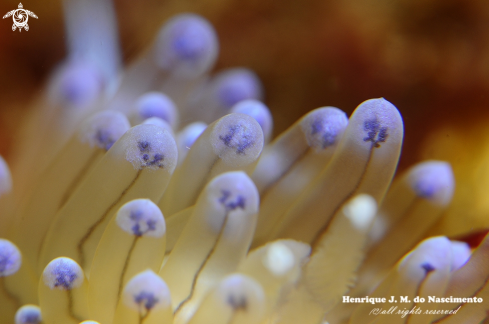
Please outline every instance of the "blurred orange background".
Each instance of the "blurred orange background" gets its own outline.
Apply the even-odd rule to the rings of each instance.
[[[265,88],[265,100],[273,112],[276,135],[309,110],[322,106],[336,106],[350,114],[359,103],[369,98],[384,97],[398,107],[405,121],[405,141],[399,169],[428,158],[444,159],[452,163],[457,181],[457,191],[452,207],[437,231],[453,234],[489,226],[489,197],[486,193],[489,186],[489,125],[489,2],[485,0],[304,0],[300,1],[284,0],[200,0],[135,1],[115,0],[124,61],[129,62],[150,42],[163,22],[178,12],[194,12],[203,15],[216,27],[221,44],[221,53],[216,69],[237,66],[250,67],[261,77]],[[12,149],[15,130],[28,108],[28,103],[43,90],[42,86],[50,72],[65,56],[65,41],[61,1],[47,0],[23,2],[24,8],[33,11],[40,18],[29,20],[31,28],[28,32],[13,32],[11,18],[0,21],[0,138],[0,154],[8,157]],[[4,0],[0,3],[0,15],[18,7],[18,1]]]

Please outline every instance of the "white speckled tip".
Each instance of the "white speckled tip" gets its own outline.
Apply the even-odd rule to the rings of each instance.
[[[248,100],[243,100],[234,105],[231,109],[231,112],[242,113],[250,116],[254,118],[260,125],[264,134],[265,142],[269,141],[272,132],[273,126],[273,121],[272,116],[268,107],[261,102],[257,100],[253,99],[246,99]]]
[[[212,204],[214,210],[219,211],[224,214],[228,212],[237,215],[248,216],[256,214],[259,208],[259,196],[256,187],[250,178],[244,172],[238,171],[236,172],[228,172],[215,177],[206,187],[201,195],[206,203]],[[209,222],[214,231],[219,232],[222,225],[222,220],[218,217],[209,217]]]
[[[153,310],[165,307],[169,307],[171,303],[170,296],[170,292],[165,282],[151,270],[146,270],[133,277],[126,285],[123,293],[124,303],[129,307],[139,312],[143,306],[147,310]]]
[[[395,106],[391,103],[383,98],[376,98],[367,100],[361,103],[350,117],[346,137],[354,136],[349,145],[352,145],[352,149],[355,149],[355,145],[359,151],[367,147],[371,149],[394,145],[397,146],[399,141],[403,139],[403,124],[401,115]],[[376,153],[378,155],[382,150]]]
[[[175,142],[172,135],[166,130],[154,125],[138,125],[130,129],[122,139],[126,152],[126,159],[131,162],[135,169],[144,169],[142,168],[153,169],[164,168],[172,172],[176,165],[178,155]]]
[[[233,165],[237,167],[248,164],[257,159],[263,148],[264,142],[263,133],[261,127],[255,119],[247,115],[239,113],[232,113],[221,118],[216,124],[211,135],[211,141],[215,154],[219,156],[225,163]]]
[[[162,214],[158,206],[148,199],[136,199],[124,204],[117,213],[116,221],[120,228],[129,233],[138,236],[145,236],[160,237],[164,235],[166,231],[166,225]]]
[[[16,313],[15,318],[15,324],[40,324],[42,321],[41,310],[39,306],[28,304],[30,305],[25,305],[19,308]]]
[[[229,307],[236,311],[238,310],[247,311],[252,311],[247,308],[260,308],[262,313],[264,305],[260,305],[260,303],[264,298],[264,292],[260,285],[253,279],[244,275],[238,274],[234,274],[228,276],[222,280],[217,288],[217,292],[221,296],[222,300]]]
[[[80,128],[79,137],[81,142],[88,142],[91,147],[97,146],[105,150],[109,150],[114,143],[130,128],[129,122],[124,114],[114,111],[102,111],[92,116],[83,123]]]
[[[337,139],[340,138],[348,124],[348,119],[345,113],[338,108],[330,107],[324,107],[315,110],[305,116],[301,123],[301,128],[306,138],[308,145],[318,152],[337,144]]]
[[[20,252],[18,248],[11,242],[5,239],[0,239],[0,277],[9,276],[16,273],[19,269],[21,265],[22,261],[22,257]]]
[[[51,289],[70,290],[81,286],[84,280],[84,273],[78,263],[71,259],[66,257],[60,257],[51,261],[45,268],[43,272],[43,280],[46,286],[47,286]]]

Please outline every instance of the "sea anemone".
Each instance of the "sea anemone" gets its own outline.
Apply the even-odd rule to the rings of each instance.
[[[85,324],[164,323],[278,323],[417,323],[480,323],[488,321],[489,236],[473,252],[468,244],[441,236],[424,239],[452,199],[455,183],[450,165],[442,161],[424,161],[401,173],[392,184],[403,142],[403,121],[395,105],[382,98],[365,100],[350,117],[336,107],[321,107],[308,113],[271,142],[272,117],[263,100],[263,91],[259,78],[247,68],[236,68],[210,74],[218,53],[218,41],[212,26],[202,17],[192,14],[181,14],[166,22],[151,47],[119,74],[117,47],[110,23],[102,34],[92,27],[84,30],[91,37],[80,37],[80,24],[86,26],[85,17],[102,12],[108,8],[67,0],[67,15],[79,14],[68,27],[71,55],[55,72],[19,138],[16,160],[12,164],[13,191],[9,166],[0,159],[0,286],[0,322],[5,323]]]

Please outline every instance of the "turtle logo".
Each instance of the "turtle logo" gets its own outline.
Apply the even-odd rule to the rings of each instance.
[[[28,16],[30,16],[37,19],[39,17],[32,12],[28,10],[23,9],[23,5],[19,2],[18,9],[14,10],[11,11],[4,15],[3,18],[4,19],[8,17],[13,16],[13,21],[12,30],[15,31],[18,27],[19,31],[21,31],[23,27],[27,32],[29,29],[29,27],[27,23],[28,19]]]

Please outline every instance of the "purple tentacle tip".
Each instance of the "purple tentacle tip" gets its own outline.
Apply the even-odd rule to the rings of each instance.
[[[218,136],[226,146],[231,148],[235,148],[237,154],[244,155],[247,148],[254,144],[254,136],[247,134],[245,129],[243,125],[239,124],[235,125],[231,125],[228,129],[228,133],[224,135]]]
[[[248,99],[239,102],[232,107],[231,112],[242,113],[250,116],[254,118],[258,122],[261,127],[266,141],[267,141],[271,135],[272,130],[273,126],[273,121],[272,116],[268,107],[261,102],[257,100],[253,99]]]
[[[218,49],[218,41],[213,28],[204,18],[191,14],[184,14],[171,19],[160,32],[156,45],[156,62],[162,69],[167,70],[180,77],[194,77],[202,74],[210,69],[216,60]]]
[[[427,274],[435,270],[434,266],[429,263],[424,263],[420,266],[426,271]]]
[[[129,233],[137,237],[146,236],[159,237],[163,236],[166,230],[164,218],[159,208],[149,199],[135,199],[123,205],[117,213],[116,221],[120,228]]]
[[[342,135],[348,123],[348,120],[345,113],[338,109],[333,107],[323,107],[315,110],[306,115],[301,124],[302,131],[304,132],[308,145],[319,151],[320,151],[334,145],[338,142],[338,138]]]
[[[450,164],[440,161],[429,161],[416,165],[412,170],[410,176],[410,184],[417,196],[443,205],[448,204],[452,197],[454,188],[454,176]]]
[[[17,312],[15,316],[15,323],[18,324],[38,324],[42,322],[42,320],[41,311],[39,307],[34,305],[25,305],[21,307],[20,307]]]
[[[101,93],[103,89],[103,82],[100,72],[91,65],[83,62],[70,62],[63,66],[55,77],[51,91],[52,97],[55,101],[60,101],[64,104],[66,103],[78,107],[83,107],[93,102]]]
[[[367,135],[363,140],[366,142],[371,142],[372,144],[372,149],[373,147],[377,148],[380,147],[380,143],[381,143],[385,142],[388,136],[388,128],[386,127],[381,126],[381,123],[376,119],[372,119],[370,120],[366,120],[364,123],[364,129],[367,133]]]
[[[159,300],[155,296],[153,293],[144,291],[141,291],[141,292],[134,296],[134,301],[138,304],[143,306],[147,311],[152,309],[157,303]]]
[[[136,104],[138,112],[140,119],[145,120],[152,117],[157,117],[163,119],[171,125],[175,122],[176,109],[175,105],[171,99],[167,96],[162,93],[155,92],[151,92],[144,95],[139,98]]]
[[[246,199],[241,195],[237,195],[234,200],[230,199],[232,194],[229,190],[221,190],[222,195],[219,199],[219,202],[224,205],[227,211],[231,211],[236,209],[239,208],[243,210],[245,209],[245,205]]]
[[[170,293],[167,285],[160,277],[150,270],[146,270],[133,277],[127,284],[124,289],[124,301],[126,305],[139,312],[140,312],[140,315],[147,314],[152,310],[163,307],[170,307]]]
[[[260,81],[256,74],[250,70],[246,69],[231,69],[217,75],[214,81],[213,80],[216,98],[222,107],[226,109],[231,109],[231,107],[241,101],[249,99],[254,99],[258,100],[261,99],[262,86]]]
[[[59,257],[50,262],[46,267],[43,274],[44,283],[52,289],[69,290],[79,287],[83,283],[84,279],[83,271],[77,263],[73,260],[69,258],[63,257]]]
[[[9,241],[5,239],[0,239],[0,277],[9,276],[17,272],[21,265],[21,253],[15,245]]]

